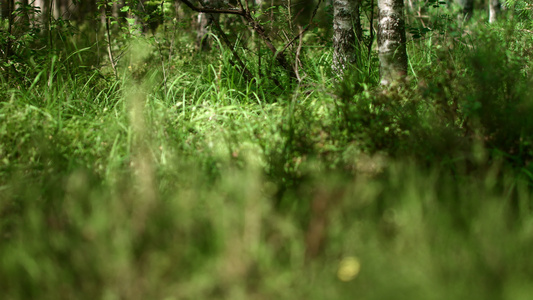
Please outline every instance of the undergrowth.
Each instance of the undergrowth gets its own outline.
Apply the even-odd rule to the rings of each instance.
[[[409,41],[410,73],[406,81],[387,88],[379,87],[375,53],[359,58],[366,64],[339,81],[329,69],[331,54],[328,47],[302,47],[302,82],[292,81],[275,65],[267,77],[247,81],[231,53],[218,43],[210,52],[192,56],[188,39],[178,40],[173,60],[162,60],[154,37],[130,39],[116,78],[109,66],[93,67],[100,58],[71,39],[67,48],[19,62],[16,78],[2,79],[0,91],[0,286],[3,299],[354,299],[526,299],[532,294],[530,256],[533,249],[531,203],[533,111],[531,102],[530,52],[522,31],[512,31],[513,21],[484,29],[471,26],[468,33],[460,28],[429,32]],[[253,52],[239,49],[253,73]]]

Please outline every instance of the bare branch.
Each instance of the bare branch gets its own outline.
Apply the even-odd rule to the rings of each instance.
[[[224,14],[232,14],[244,16],[246,13],[246,11],[242,9],[241,10],[231,9],[217,9],[201,7],[198,7],[191,3],[190,1],[186,0],[178,0],[180,1],[186,5],[191,9],[194,11],[202,13]]]
[[[296,53],[295,63],[294,67],[295,73],[297,77],[299,83],[301,83],[303,79],[303,78],[300,77],[299,71],[300,59],[299,59],[302,46],[303,42],[303,37],[300,35],[298,47]],[[301,26],[299,26],[300,28],[301,31]]]
[[[238,2],[239,6],[243,12],[244,10],[245,12],[245,9],[241,0],[236,1]]]
[[[221,36],[223,41],[230,50],[232,53],[235,59],[241,68],[246,78],[246,79],[250,81],[253,77],[252,73],[251,73],[243,62],[238,54],[234,48],[231,44],[227,36],[223,30],[222,29],[219,22],[217,20],[213,20],[214,22],[215,27],[219,32]]]
[[[104,8],[105,19],[105,23],[107,36],[107,47],[109,59],[116,79],[118,80],[118,74],[116,66],[116,62],[113,56],[113,54],[111,46],[111,38],[110,25],[109,12],[109,8],[107,4],[106,4]]]
[[[245,9],[241,1],[239,0],[238,3],[241,8],[240,10],[234,9],[216,9],[200,7],[197,7],[188,0],[179,0],[193,10],[197,12],[204,13],[232,14],[241,16],[245,19],[248,24],[263,40],[267,46],[271,51],[278,62],[282,67],[288,71],[291,77],[296,78],[294,71],[292,67],[288,62],[284,54],[278,51],[273,44],[262,25],[257,22],[250,13],[250,11]]]
[[[317,5],[314,10],[309,22],[291,41],[289,41],[279,53],[278,55],[284,52],[289,47],[306,32],[311,26],[314,18],[322,1],[323,0],[319,0]]]

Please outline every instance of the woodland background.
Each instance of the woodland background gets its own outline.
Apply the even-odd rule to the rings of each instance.
[[[250,1],[213,4],[190,2],[198,7],[248,12],[201,15],[180,1],[2,1],[1,6],[0,37],[0,286],[1,299],[528,299],[533,295],[533,192],[533,103],[532,92],[533,18],[531,1],[452,3],[441,1],[407,1],[398,15],[404,23],[405,68],[392,80],[384,83],[379,44],[380,1],[357,1],[360,26],[353,20],[353,42],[339,48],[334,39],[335,5],[343,1]],[[346,49],[352,52],[339,61],[338,54]]]

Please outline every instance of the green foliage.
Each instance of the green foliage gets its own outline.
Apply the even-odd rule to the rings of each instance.
[[[515,14],[519,21],[519,25],[525,25],[529,28],[531,28],[533,24],[533,16],[532,11],[533,3],[529,0],[505,0],[505,6],[513,10]]]

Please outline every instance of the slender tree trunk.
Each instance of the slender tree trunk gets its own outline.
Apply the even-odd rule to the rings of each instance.
[[[501,9],[500,1],[498,0],[489,0],[489,23],[494,23],[497,19]]]
[[[8,19],[9,13],[9,1],[0,1],[0,15],[2,19]]]
[[[83,22],[87,20],[88,17],[92,22],[98,14],[98,10],[96,1],[79,1],[81,2],[77,2],[75,7],[76,13],[76,20],[79,22]]]
[[[8,36],[6,46],[6,51],[5,51],[7,60],[12,54],[12,46],[13,38],[12,40],[15,18],[14,12],[15,8],[15,1],[13,0],[7,0],[7,7],[8,29]]]
[[[407,74],[407,57],[406,44],[405,25],[403,9],[403,0],[378,0],[379,15],[378,30],[378,47],[380,66],[381,85],[387,85],[393,81],[400,79]]]
[[[341,76],[342,76],[347,66],[356,62],[357,51],[359,48],[359,40],[361,40],[362,32],[360,18],[360,0],[334,0],[333,3],[334,12],[333,27],[334,32],[333,41],[334,52],[333,55],[333,71]]]
[[[200,50],[206,51],[211,49],[211,42],[208,35],[210,31],[211,26],[214,21],[218,21],[220,16],[219,14],[211,14],[199,13],[198,18],[197,45]],[[220,8],[221,0],[204,0],[202,4],[204,7],[215,8]]]
[[[47,13],[48,5],[46,0],[35,0],[34,5],[34,7],[39,7],[41,13],[39,14],[41,24],[47,24],[47,16],[46,18]]]
[[[30,15],[28,9],[29,4],[29,0],[20,0],[22,1],[17,1],[17,9],[20,8],[21,8],[23,13],[22,14],[21,19],[22,17],[22,23],[27,27],[30,22]]]
[[[51,4],[50,5],[52,6],[53,14],[54,19],[58,19],[62,16],[61,7],[61,0],[51,0]]]
[[[469,21],[473,14],[474,6],[474,0],[463,0],[463,13],[464,19],[465,21]],[[491,1],[493,0],[488,0]]]

